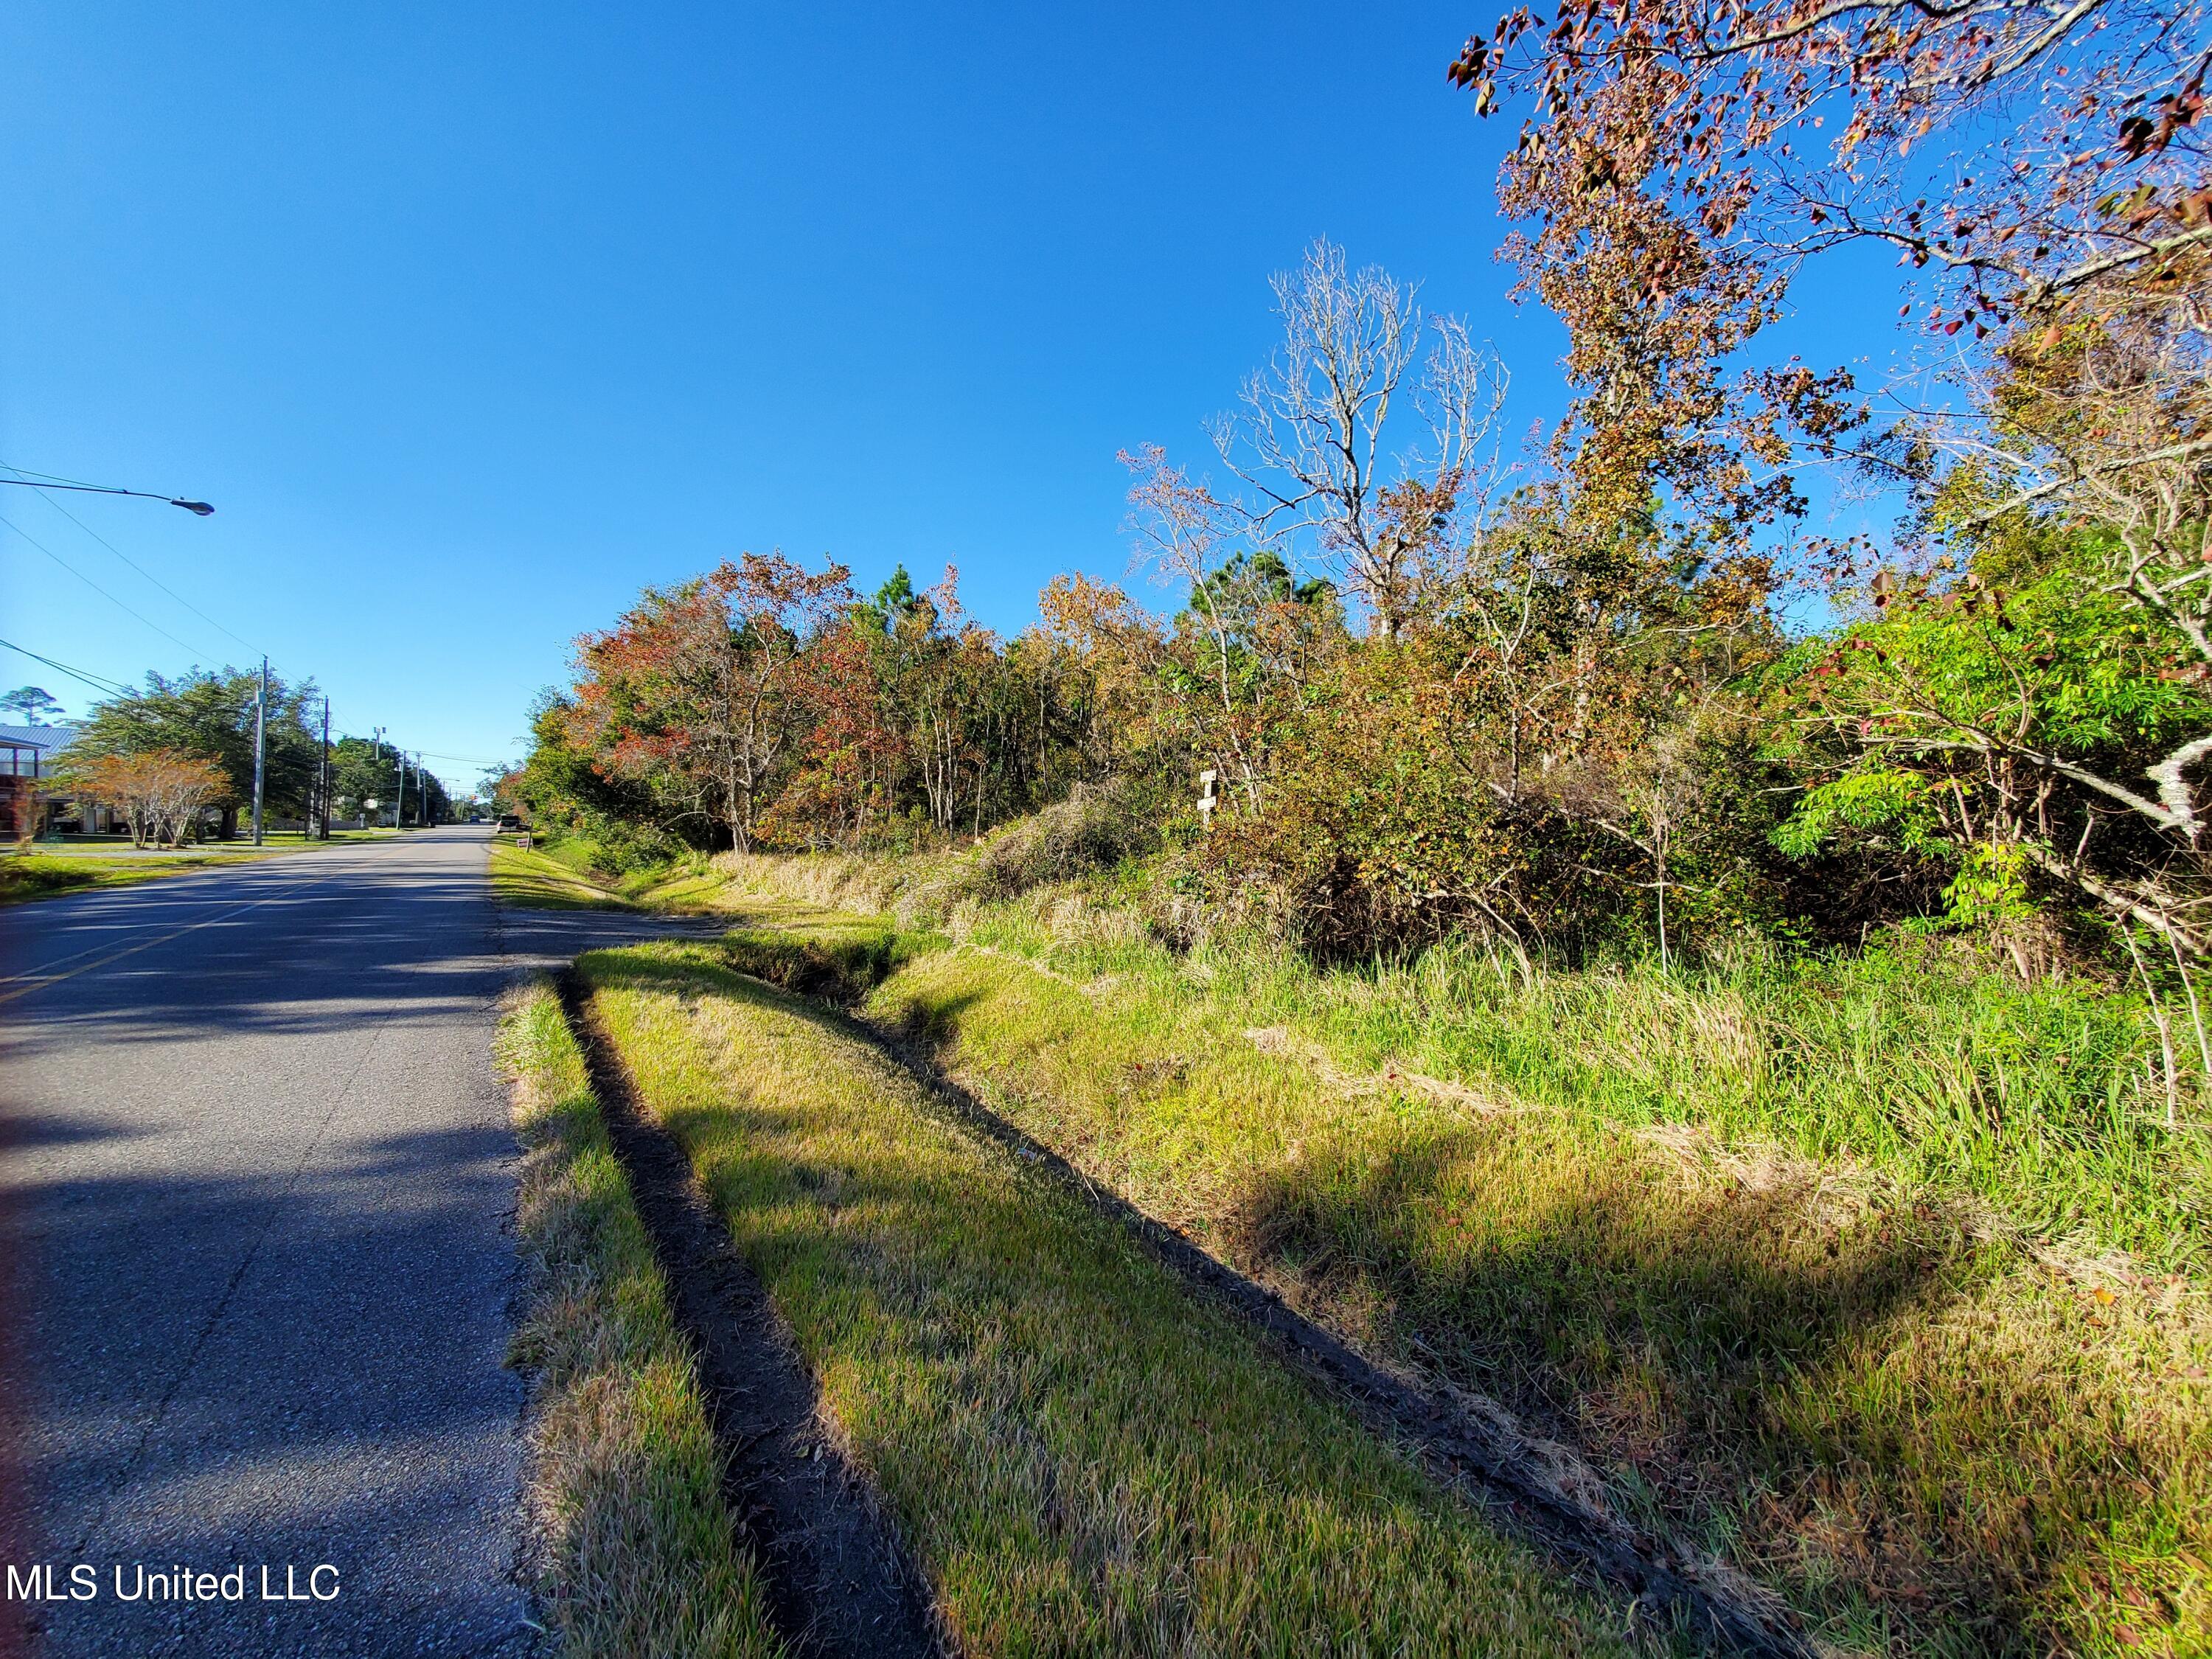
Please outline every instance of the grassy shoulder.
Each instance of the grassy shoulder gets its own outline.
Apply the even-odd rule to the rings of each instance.
[[[515,1120],[526,1147],[516,1226],[534,1271],[526,1310],[514,1345],[514,1362],[532,1371],[532,1495],[547,1549],[536,1586],[570,1655],[617,1657],[647,1653],[757,1659],[780,1655],[752,1563],[738,1550],[719,1488],[719,1463],[692,1363],[671,1317],[667,1293],[587,1082],[583,1059],[550,987],[539,983],[512,1000],[501,1025],[499,1057],[514,1085]]]
[[[489,873],[495,896],[501,902],[525,908],[560,909],[621,909],[631,908],[629,902],[601,878],[536,848],[526,850],[504,836],[493,845],[489,856]]]
[[[819,1377],[831,1430],[888,1503],[963,1650],[983,1653],[1592,1653],[1619,1650],[1619,1613],[1578,1595],[1263,1353],[1228,1317],[1199,1304],[1115,1228],[994,1148],[945,1125],[915,1082],[832,1015],[730,969],[716,946],[665,944],[589,955],[579,964],[648,1109],[679,1139]]]
[[[240,848],[236,843],[180,852],[145,852],[102,838],[70,838],[54,850],[44,846],[0,857],[0,905],[19,905],[26,900],[90,891],[97,887],[133,887],[143,880],[161,880],[166,876],[187,876],[197,869],[212,869],[365,841],[390,841],[397,830],[334,830],[328,842],[295,836],[274,836],[259,848]]]
[[[502,902],[525,908],[574,909],[643,909],[685,914],[709,911],[728,880],[702,856],[653,864],[627,872],[611,872],[599,867],[596,847],[583,838],[546,837],[526,849],[504,835],[493,843],[489,870],[495,896]]]
[[[99,889],[125,886],[207,869],[298,854],[332,843],[310,842],[266,845],[258,849],[146,854],[134,850],[31,851],[0,857],[0,905]]]
[[[1097,889],[1045,888],[1013,900],[933,908],[953,938],[913,941],[889,918],[837,915],[820,900],[900,904],[896,882],[849,865],[728,860],[740,964],[797,983],[825,957],[884,964],[863,1012],[917,1038],[1024,1131],[1386,1359],[1499,1397],[1583,1449],[1629,1513],[1755,1571],[1844,1644],[1965,1652],[2203,1650],[2212,1641],[2212,1324],[2206,1316],[2203,1132],[2168,1133],[2126,1083],[2142,1041],[2137,1012],[2093,987],[2008,988],[1926,956],[1785,969],[1754,963],[1692,975],[1546,974],[1438,952],[1407,970],[1330,975],[1228,947],[1176,957]]]

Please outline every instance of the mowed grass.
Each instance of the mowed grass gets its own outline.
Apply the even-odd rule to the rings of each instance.
[[[2141,1012],[2083,988],[2051,988],[2008,1002],[2002,986],[1960,980],[1940,958],[1760,986],[1750,973],[1524,977],[1511,995],[1488,964],[1445,956],[1405,970],[1326,975],[1255,952],[1177,960],[1131,919],[1069,890],[969,911],[947,920],[965,938],[933,950],[902,950],[884,918],[841,918],[839,936],[877,934],[873,960],[904,958],[863,1005],[874,1021],[921,1040],[1004,1116],[1376,1353],[1504,1400],[1583,1449],[1628,1512],[1694,1544],[1729,1555],[1783,1590],[1832,1641],[1906,1652],[2212,1651],[2212,1327],[2203,1273],[2203,1145],[2153,1119],[2114,1077]],[[770,973],[825,949],[822,909],[732,896],[738,961]]]
[[[125,886],[213,867],[303,851],[297,846],[246,852],[189,854],[73,854],[33,852],[0,857],[0,905],[96,889]]]
[[[502,903],[526,908],[556,909],[621,909],[631,908],[628,900],[604,880],[537,849],[525,849],[504,836],[492,846],[488,870],[495,896]]]
[[[672,1320],[667,1293],[587,1082],[583,1059],[551,988],[541,982],[512,1000],[501,1024],[499,1057],[514,1085],[515,1121],[526,1148],[516,1227],[534,1272],[512,1360],[533,1373],[530,1493],[545,1544],[535,1586],[568,1654],[583,1659],[668,1655],[707,1659],[769,1659],[785,1651],[769,1627],[756,1569],[737,1545],[719,1488],[720,1461],[706,1419],[693,1362]]]
[[[504,835],[492,846],[489,872],[495,896],[502,902],[525,908],[568,909],[625,909],[641,908],[677,912],[702,911],[726,884],[727,878],[714,870],[703,857],[687,859],[623,875],[608,874],[592,867],[590,843],[575,840],[552,840],[525,849]]]
[[[1247,1330],[1194,1297],[1111,1224],[1001,1150],[948,1125],[915,1080],[832,1014],[730,969],[716,946],[668,943],[586,956],[579,964],[649,1110],[679,1139],[820,1381],[829,1430],[878,1486],[963,1650],[981,1654],[1209,1655],[1595,1654],[1620,1650],[1623,1610],[1577,1593],[1258,1347]]]

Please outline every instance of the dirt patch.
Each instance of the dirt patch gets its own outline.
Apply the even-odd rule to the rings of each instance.
[[[775,1625],[797,1653],[829,1659],[921,1659],[948,1651],[931,1617],[927,1589],[864,1477],[848,1462],[821,1418],[817,1387],[757,1277],[736,1250],[679,1146],[639,1108],[627,1073],[594,1018],[583,987],[571,972],[557,981],[562,1003],[581,1047],[611,1139],[667,1284],[677,1323],[696,1353],[711,1427],[724,1455],[723,1495],[759,1562]]]

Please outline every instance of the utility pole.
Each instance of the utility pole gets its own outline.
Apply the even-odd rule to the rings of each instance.
[[[331,836],[331,777],[330,762],[330,706],[325,695],[323,711],[319,795],[319,811],[318,839],[327,842]]]
[[[404,829],[404,815],[407,765],[404,751],[395,750],[398,775],[398,793],[395,802],[395,830]]]
[[[380,769],[381,738],[387,728],[380,726],[373,727],[372,772]],[[380,790],[381,786],[376,786]]]
[[[262,659],[256,705],[255,759],[252,809],[252,841],[256,847],[262,846],[264,840],[264,805],[265,708],[268,689],[268,658]]]

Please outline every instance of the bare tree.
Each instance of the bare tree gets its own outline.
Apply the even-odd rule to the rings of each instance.
[[[1207,700],[1220,708],[1220,718],[1201,720],[1202,741],[1217,769],[1233,781],[1252,811],[1260,809],[1264,782],[1267,724],[1263,703],[1241,665],[1251,642],[1249,619],[1237,615],[1226,578],[1241,531],[1259,530],[1258,549],[1268,549],[1264,523],[1251,520],[1168,461],[1159,446],[1146,446],[1137,452],[1121,452],[1119,458],[1133,474],[1127,527],[1134,538],[1137,556],[1163,580],[1187,586],[1189,612],[1205,641],[1200,669],[1208,688]]]
[[[1509,380],[1501,361],[1453,318],[1427,319],[1417,305],[1415,288],[1400,285],[1377,266],[1350,270],[1342,250],[1323,240],[1314,244],[1297,269],[1272,279],[1285,341],[1266,367],[1247,377],[1238,413],[1217,418],[1211,433],[1224,461],[1256,498],[1243,506],[1261,534],[1294,545],[1310,534],[1321,559],[1367,609],[1380,637],[1395,640],[1422,600],[1450,575],[1455,523],[1480,514],[1469,509]],[[1419,445],[1396,454],[1383,447],[1394,407],[1406,403],[1425,429]]]

